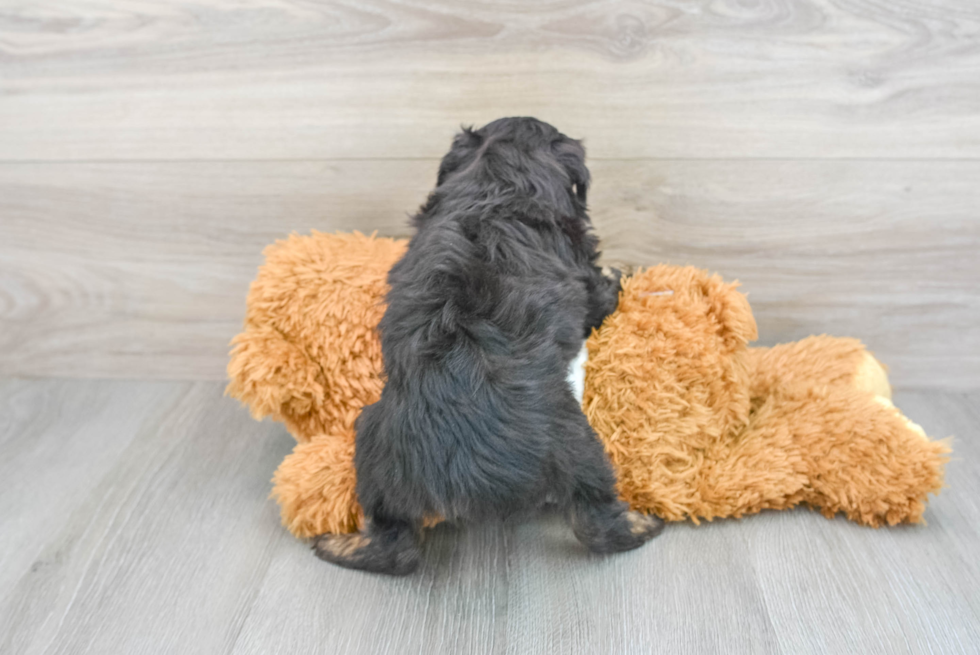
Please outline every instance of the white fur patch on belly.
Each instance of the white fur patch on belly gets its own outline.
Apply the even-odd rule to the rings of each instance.
[[[587,361],[588,355],[588,350],[584,343],[577,356],[570,362],[568,372],[566,379],[573,392],[576,399],[581,404],[583,400],[585,376],[584,366]]]

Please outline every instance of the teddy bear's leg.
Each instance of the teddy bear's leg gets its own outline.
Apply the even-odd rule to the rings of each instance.
[[[365,531],[352,534],[325,534],[317,538],[313,546],[317,556],[326,561],[348,568],[393,575],[407,575],[417,568],[421,558],[419,543],[421,526],[407,522],[386,518],[378,512],[368,520]]]
[[[284,459],[273,477],[274,488],[272,494],[279,504],[283,524],[298,538],[307,538],[326,533],[349,533],[357,530],[363,522],[363,515],[355,493],[356,477],[353,463],[354,433],[350,430],[334,434],[314,436],[309,442],[297,444],[291,454]]]
[[[796,472],[805,474],[805,481],[797,491],[773,498],[768,507],[787,507],[801,502],[816,507],[828,518],[841,511],[851,520],[873,526],[920,522],[929,493],[937,493],[942,485],[946,448],[943,443],[931,441],[886,400],[879,400],[869,393],[843,387],[809,388],[802,386],[786,389],[766,400],[764,416],[757,417],[746,432],[787,435],[792,442],[779,447]]]
[[[562,435],[561,449],[555,453],[556,491],[565,500],[570,521],[576,538],[593,552],[610,553],[630,550],[638,547],[656,536],[663,530],[664,522],[658,517],[631,510],[617,495],[615,473],[601,444],[569,391],[569,411],[561,414],[568,419],[555,426],[555,434]]]
[[[764,397],[777,390],[791,385],[802,384],[810,386],[846,386],[890,398],[891,392],[884,368],[867,350],[859,340],[822,335],[808,337],[796,342],[782,344],[769,348],[750,348],[749,353],[752,372],[752,395],[757,398]]]
[[[906,418],[886,399],[843,389],[829,389],[827,396],[814,405],[812,413],[817,421],[826,444],[818,450],[805,449],[811,460],[811,493],[804,499],[807,503],[820,507],[823,514],[828,517],[843,511],[849,519],[872,526],[921,522],[929,493],[937,494],[943,485],[944,466],[948,449],[944,443],[929,440],[921,429]]]
[[[693,486],[695,493],[688,506],[692,518],[738,517],[768,509],[783,509],[798,504],[802,493],[809,481],[809,468],[801,453],[795,436],[792,418],[771,398],[755,407],[748,424],[735,438],[717,441],[706,449],[703,455],[703,465]]]
[[[801,501],[819,508],[827,517],[842,512],[857,522],[872,525],[920,522],[928,494],[937,492],[942,484],[945,444],[930,441],[923,430],[904,417],[889,401],[891,393],[884,367],[855,339],[818,336],[769,348],[751,349],[753,403],[758,406],[746,435],[778,435],[791,441],[778,447],[798,464],[802,460],[807,481],[798,492],[789,494],[781,501],[786,507]]]

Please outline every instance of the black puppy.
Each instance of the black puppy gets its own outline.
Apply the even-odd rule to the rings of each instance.
[[[613,469],[566,381],[567,368],[588,335],[616,306],[620,282],[603,276],[596,264],[598,242],[585,209],[589,175],[582,145],[534,118],[506,118],[458,135],[439,169],[437,186],[414,219],[417,230],[404,257],[389,272],[388,307],[379,326],[386,379],[380,401],[365,408],[356,425],[356,489],[367,518],[366,531],[355,535],[322,535],[314,546],[319,557],[342,566],[398,575],[412,572],[420,562],[419,533],[424,519],[469,520],[505,515],[552,498],[566,510],[576,537],[593,551],[606,553],[634,549],[661,532],[663,521],[630,510],[616,497]]]

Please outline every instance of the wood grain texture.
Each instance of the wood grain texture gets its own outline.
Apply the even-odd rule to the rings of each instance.
[[[924,653],[971,654],[980,640],[980,568],[974,556],[980,546],[980,411],[980,393],[898,392],[895,402],[933,436],[957,435],[945,491],[927,509],[928,525],[873,530],[806,511],[777,512],[701,525],[671,524],[662,536],[636,552],[604,558],[586,554],[555,515],[431,531],[425,543],[423,568],[412,577],[393,579],[342,570],[317,560],[305,544],[287,536],[267,495],[272,470],[291,447],[291,439],[275,425],[253,422],[233,402],[221,398],[221,383],[77,381],[0,381],[0,439],[5,455],[0,472],[17,483],[0,485],[0,651],[7,653],[322,653],[331,655],[405,653],[684,653],[879,654]],[[107,435],[105,448],[89,448],[95,434]]]
[[[60,381],[28,383],[3,379],[0,384],[0,477],[3,481],[3,492],[0,497],[0,603],[19,600],[9,598],[14,582],[28,570],[40,580],[52,562],[41,556],[46,542],[65,525],[110,472],[135,439],[146,422],[159,422],[163,414],[188,388],[189,384],[145,383],[135,386],[120,382],[89,385]]]
[[[4,587],[0,608],[0,653],[155,653],[172,652],[205,653],[226,652],[235,640],[282,530],[257,528],[264,523],[271,529],[278,522],[274,506],[267,498],[269,474],[289,449],[283,432],[274,425],[254,423],[222,396],[220,384],[92,382],[72,385],[75,397],[56,407],[44,406],[47,382],[9,383],[23,397],[36,399],[35,413],[50,415],[40,438],[55,442],[68,427],[82,423],[80,434],[61,456],[22,457],[10,462],[48,500],[24,497],[25,486],[3,486],[4,507],[32,512],[16,524],[3,523],[32,555],[4,561],[4,576],[15,573],[17,583]],[[36,424],[28,411],[7,425],[7,443],[27,447]],[[125,437],[130,443],[107,454],[99,437],[102,432],[109,443]],[[103,406],[95,414],[84,405],[92,396]],[[70,482],[80,478],[87,486]]]
[[[513,619],[508,603],[508,566],[505,536],[499,524],[491,524],[460,531],[444,527],[435,529],[426,537],[425,560],[421,574],[398,579],[367,575],[322,564],[305,544],[290,539],[280,547],[232,653],[370,653],[374,655],[396,655],[402,653],[498,653],[506,645],[507,627]]]
[[[358,3],[296,0],[131,2],[54,0],[42,3],[5,2],[0,10],[3,92],[0,96],[0,160],[359,158],[437,157],[460,122],[481,124],[503,115],[536,115],[588,140],[594,157],[814,157],[959,158],[980,156],[980,8],[970,0],[846,0],[699,0],[692,2],[598,0],[528,3],[439,0],[365,0]]]
[[[352,161],[324,162],[208,162],[0,164],[0,207],[4,237],[0,244],[0,372],[10,375],[198,379],[223,379],[229,339],[240,330],[247,290],[266,245],[292,231],[361,229],[395,236],[407,234],[407,216],[421,203],[434,181],[436,161]],[[763,344],[824,332],[862,338],[890,368],[896,386],[980,387],[980,259],[980,162],[798,161],[597,161],[593,162],[592,214],[608,261],[617,265],[694,264],[742,281],[754,308]]]

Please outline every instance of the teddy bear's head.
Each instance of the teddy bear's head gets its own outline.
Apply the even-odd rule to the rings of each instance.
[[[756,325],[746,298],[733,285],[694,267],[659,266],[640,272],[624,281],[618,310],[590,337],[584,401],[585,413],[605,446],[617,470],[621,494],[631,505],[651,508],[668,518],[681,511],[666,499],[679,500],[703,464],[703,455],[715,444],[747,423],[750,411],[748,342],[756,338]]]

